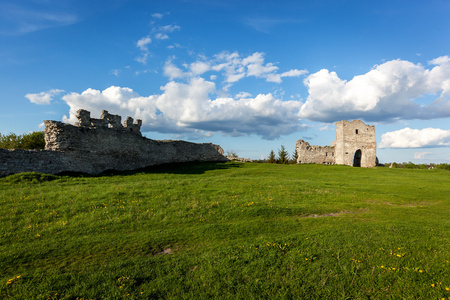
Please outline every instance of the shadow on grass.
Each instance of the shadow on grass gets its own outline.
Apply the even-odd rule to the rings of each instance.
[[[77,172],[62,172],[55,175],[46,174],[34,172],[25,172],[2,177],[0,179],[10,183],[23,183],[27,182],[34,183],[40,183],[60,179],[62,176],[75,178],[80,177],[97,177],[118,176],[122,176],[138,174],[201,174],[211,170],[219,170],[242,167],[243,163],[229,162],[186,162],[182,163],[170,163],[151,166],[134,170],[123,171],[115,170],[108,170],[98,174],[92,174]]]
[[[59,176],[80,177],[102,177],[107,176],[143,174],[155,174],[159,173],[164,174],[202,174],[208,171],[213,170],[217,170],[234,168],[238,168],[242,166],[242,163],[226,162],[185,162],[181,163],[170,163],[158,165],[150,166],[134,170],[121,171],[117,170],[107,170],[99,174],[92,174],[72,172],[63,172],[58,174]]]

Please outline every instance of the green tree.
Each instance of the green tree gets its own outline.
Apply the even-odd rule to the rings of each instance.
[[[276,163],[276,161],[275,154],[273,150],[271,150],[271,151],[268,158],[268,163]]]
[[[285,145],[282,145],[278,152],[278,163],[283,164],[288,164],[289,160],[289,155],[284,146]]]
[[[19,135],[12,133],[5,135],[0,135],[0,148],[9,149],[44,149],[45,145],[44,132],[42,131]]]
[[[298,159],[298,153],[296,147],[295,149],[292,156],[291,161],[292,164],[296,164]]]

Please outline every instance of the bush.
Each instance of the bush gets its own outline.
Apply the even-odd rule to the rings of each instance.
[[[42,131],[19,135],[12,133],[5,135],[0,135],[0,148],[9,149],[44,149],[45,145],[44,132]]]

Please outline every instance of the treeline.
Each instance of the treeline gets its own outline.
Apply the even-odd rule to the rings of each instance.
[[[298,156],[296,148],[292,154],[291,156],[287,150],[286,150],[284,145],[282,145],[280,149],[278,151],[277,156],[273,150],[272,149],[267,159],[258,161],[261,162],[279,164],[296,164],[297,162]]]
[[[411,162],[406,162],[400,163],[392,162],[394,163],[388,163],[383,165],[386,167],[396,168],[415,169],[441,169],[450,170],[450,164],[443,163],[439,164],[429,163],[431,164],[415,164]]]
[[[7,149],[45,149],[45,144],[44,133],[42,130],[37,132],[28,133],[21,135],[17,135],[13,133],[6,135],[0,135],[0,148]]]

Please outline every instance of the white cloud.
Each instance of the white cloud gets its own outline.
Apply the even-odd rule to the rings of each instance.
[[[425,69],[422,65],[400,60],[389,61],[375,67],[366,74],[356,76],[350,81],[340,79],[336,73],[325,69],[310,75],[304,80],[304,84],[308,87],[309,95],[305,104],[301,109],[300,116],[315,121],[330,122],[345,119],[361,118],[371,121],[377,121],[401,119],[427,119],[450,116],[450,59],[446,55],[429,62],[436,66],[431,69]],[[437,95],[435,101],[425,106],[418,104],[413,100],[428,95]]]
[[[423,159],[430,154],[434,154],[431,152],[415,152],[414,155],[414,159]]]
[[[155,131],[164,133],[187,134],[193,136],[209,136],[213,131],[235,136],[249,134],[257,134],[266,139],[272,139],[301,130],[303,126],[298,118],[297,113],[302,103],[296,101],[282,101],[269,94],[261,94],[253,98],[249,97],[243,97],[236,100],[232,98],[221,98],[211,99],[210,95],[215,93],[215,83],[197,77],[190,79],[188,83],[180,83],[171,81],[161,88],[163,94],[143,97],[128,88],[117,87],[113,86],[103,91],[89,89],[80,94],[72,92],[62,98],[70,107],[69,116],[64,116],[63,120],[74,124],[77,110],[81,108],[91,111],[93,117],[98,117],[103,109],[122,116],[130,116],[143,120],[143,131]]]
[[[180,26],[176,25],[165,25],[167,26],[162,26],[158,28],[159,31],[164,32],[173,32],[177,30],[180,30],[181,28]]]
[[[156,35],[155,33],[155,38],[161,40],[169,39],[169,36],[167,34],[163,33],[157,33]]]
[[[148,35],[137,41],[136,45],[141,51],[141,55],[135,58],[135,60],[143,64],[147,63],[150,52],[147,46],[152,43],[152,38]],[[161,26],[153,29],[151,33],[156,40],[168,40],[169,38],[168,33],[170,33],[181,29],[181,27],[176,25],[168,25],[164,26]],[[163,18],[163,14],[156,13],[151,16],[158,19]],[[168,46],[169,49],[179,46],[178,44],[174,44],[177,46]]]
[[[283,77],[295,77],[303,75],[307,73],[307,71],[294,69],[280,74],[276,72],[280,69],[273,63],[266,63],[264,57],[264,53],[256,52],[246,57],[242,57],[236,52],[231,53],[225,51],[215,55],[212,59],[204,57],[184,67],[190,70],[183,72],[186,78],[194,76],[198,76],[208,71],[218,72],[224,77],[224,81],[226,84],[224,88],[225,90],[232,84],[246,77],[251,77],[262,78],[269,82],[281,83]],[[210,77],[212,81],[218,77]]]
[[[234,98],[236,99],[245,98],[249,98],[253,96],[250,93],[246,92],[241,92],[237,94],[236,94]]]
[[[10,35],[21,34],[25,34],[49,28],[65,26],[73,24],[79,21],[78,16],[72,12],[65,12],[45,3],[37,3],[32,9],[26,8],[24,4],[20,4],[20,1],[11,1],[9,3],[5,2],[0,3],[0,18],[2,21],[2,29],[0,29],[0,34]]]
[[[31,94],[31,93],[25,95],[25,97],[29,99],[31,103],[42,105],[50,104],[50,103],[53,99],[53,97],[65,91],[63,90],[57,89],[53,89],[48,91],[35,94]]]
[[[283,77],[299,77],[299,76],[307,74],[309,72],[306,70],[302,70],[294,69],[289,71],[288,71],[281,74],[280,76]]]
[[[159,13],[155,13],[151,15],[152,17],[158,19],[162,19],[164,15],[165,14]]]
[[[139,48],[143,51],[148,51],[147,45],[151,43],[152,41],[150,37],[148,36],[141,38],[136,44],[138,48]]]
[[[113,69],[111,72],[111,74],[115,75],[113,76],[119,77],[120,71],[120,69]]]
[[[164,75],[170,78],[170,80],[182,78],[188,76],[182,70],[172,63],[172,60],[167,60],[163,68]]]
[[[148,59],[149,53],[148,45],[152,42],[151,38],[148,36],[146,36],[137,41],[136,45],[141,51],[142,52],[140,56],[136,58],[136,62],[137,61],[143,64],[146,64]]]
[[[378,148],[418,148],[425,147],[446,146],[450,146],[450,130],[444,130],[436,128],[414,129],[408,127],[403,129],[386,133],[381,136],[382,140]]]
[[[197,61],[198,62],[191,63],[189,67],[190,67],[191,73],[195,76],[200,75],[210,70],[210,66],[209,64],[205,62]]]

